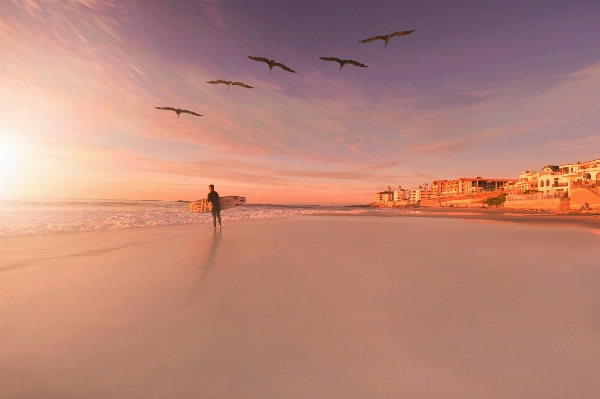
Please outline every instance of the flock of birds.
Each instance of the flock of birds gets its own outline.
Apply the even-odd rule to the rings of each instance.
[[[263,57],[248,56],[249,59],[259,62],[265,62],[269,67],[269,74],[274,67],[278,67],[290,73],[295,73],[297,72],[283,64]],[[372,42],[376,40],[385,40],[385,49],[391,38],[398,36],[404,36],[412,33],[416,30],[411,30],[407,31],[400,31],[387,35],[373,37],[358,41],[361,43],[365,43]],[[340,64],[340,72],[344,65],[348,64],[360,67],[366,67],[368,66],[354,60],[341,59],[336,57],[318,57],[324,61],[332,61]],[[237,82],[222,80],[215,80],[213,81],[208,81],[205,83],[214,84],[226,84],[229,92],[230,88],[235,85],[245,88],[255,88],[241,82]],[[154,107],[157,109],[177,112],[178,119],[181,113],[187,113],[196,116],[204,116],[192,111],[177,108],[167,107]]]

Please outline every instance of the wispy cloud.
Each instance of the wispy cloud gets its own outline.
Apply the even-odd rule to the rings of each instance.
[[[597,132],[596,135],[582,138],[581,139],[567,140],[558,141],[547,143],[545,143],[544,147],[557,148],[567,150],[584,150],[582,149],[591,150],[600,150],[600,132]]]
[[[174,175],[183,178],[215,177],[234,183],[281,187],[321,185],[353,192],[355,185],[367,186],[402,179],[415,182],[436,175],[433,170],[413,170],[410,163],[424,159],[438,160],[476,151],[484,146],[501,142],[505,151],[522,144],[524,138],[547,131],[552,140],[543,144],[547,149],[598,147],[596,136],[599,123],[600,62],[574,72],[557,76],[475,86],[458,81],[428,91],[405,81],[377,81],[372,72],[346,66],[343,71],[317,59],[296,59],[291,51],[286,54],[299,74],[269,69],[245,58],[250,51],[243,32],[235,31],[235,21],[218,0],[201,1],[201,10],[215,26],[193,26],[184,40],[164,26],[175,27],[182,24],[165,3],[151,3],[83,0],[66,2],[30,0],[3,4],[2,28],[2,127],[19,133],[23,138],[46,146],[45,158],[80,165],[86,170],[109,167],[154,176]],[[205,81],[215,79],[238,80],[253,85],[256,89],[207,85]],[[172,106],[193,110],[206,116],[196,117],[155,110],[155,106]],[[160,145],[200,148],[193,152],[161,154]],[[572,140],[557,139],[561,129],[571,133]],[[439,94],[448,97],[444,107],[434,101]],[[144,36],[131,29],[137,24],[144,25]],[[212,35],[216,26],[222,36]]]
[[[202,7],[205,12],[212,18],[217,26],[224,29],[227,27],[225,23],[224,18],[221,11],[221,7],[218,0],[201,0]]]

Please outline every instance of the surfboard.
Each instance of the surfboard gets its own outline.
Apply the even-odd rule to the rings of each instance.
[[[235,207],[243,204],[247,201],[245,197],[237,196],[225,196],[223,197],[219,197],[220,207],[221,211]],[[191,212],[195,212],[200,213],[210,212],[209,205],[205,199],[201,200],[195,201],[188,204],[188,207]]]

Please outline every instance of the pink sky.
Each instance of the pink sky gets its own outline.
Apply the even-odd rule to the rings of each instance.
[[[471,176],[515,178],[526,169],[600,157],[600,65],[597,39],[600,11],[587,3],[576,4],[567,14],[555,3],[545,13],[534,7],[497,14],[494,6],[454,9],[450,15],[430,2],[402,10],[344,11],[329,24],[318,21],[335,10],[312,3],[297,12],[295,2],[287,6],[268,2],[231,3],[216,1],[185,2],[182,10],[167,2],[113,2],[92,0],[67,2],[30,0],[1,2],[1,196],[191,200],[202,198],[212,182],[221,195],[244,195],[253,203],[355,204],[371,202],[373,192],[392,186],[413,187],[434,180]],[[356,43],[366,37],[414,28],[415,34],[393,39],[385,50],[382,42]],[[369,68],[340,67],[318,60],[318,56],[351,57],[367,64]],[[275,58],[299,72],[293,74],[246,59],[247,54]],[[243,81],[256,89],[205,84],[216,79]],[[155,110],[156,105],[194,110],[203,117]],[[567,25],[559,37],[545,31],[556,19]],[[483,18],[493,22],[473,25],[473,36],[466,40],[463,26]],[[314,28],[302,26],[316,20]],[[513,17],[525,14],[523,21]]]

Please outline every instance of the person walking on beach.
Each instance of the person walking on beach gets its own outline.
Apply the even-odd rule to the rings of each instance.
[[[219,228],[221,228],[220,204],[219,200],[219,196],[218,192],[214,191],[214,185],[210,183],[209,188],[209,192],[207,198],[207,203],[211,203],[211,211],[213,218],[213,226],[216,230],[216,224],[218,218]]]

